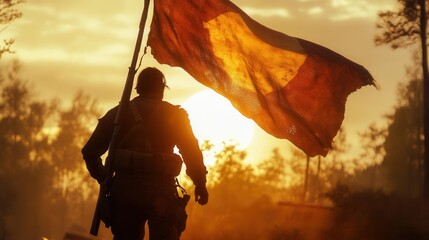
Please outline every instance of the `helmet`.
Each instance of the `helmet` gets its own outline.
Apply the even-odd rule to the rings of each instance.
[[[136,89],[137,93],[141,95],[150,95],[159,93],[163,93],[164,88],[167,87],[165,77],[163,73],[159,70],[156,68],[152,67],[148,67],[144,69],[143,69],[139,75],[137,80]]]

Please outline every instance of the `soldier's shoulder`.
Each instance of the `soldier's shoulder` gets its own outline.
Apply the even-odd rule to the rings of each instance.
[[[162,107],[170,114],[171,114],[179,118],[189,119],[188,118],[188,114],[186,110],[180,105],[175,105],[165,101],[163,101]]]
[[[98,120],[101,121],[107,121],[114,120],[116,116],[116,114],[118,110],[119,106],[115,106],[117,107],[112,108],[105,113],[104,116],[103,116]]]
[[[162,106],[165,110],[181,114],[185,114],[188,115],[185,109],[180,105],[175,105],[171,103],[164,101],[162,102]]]

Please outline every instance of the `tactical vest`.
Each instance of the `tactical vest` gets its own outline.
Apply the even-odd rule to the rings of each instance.
[[[172,153],[167,153],[157,152],[154,148],[150,138],[149,130],[151,126],[148,126],[147,124],[157,107],[156,105],[146,119],[143,118],[135,102],[131,100],[128,106],[135,123],[125,134],[121,140],[118,149],[115,150],[115,155],[113,163],[114,172],[130,174],[139,174],[163,177],[174,177],[179,175],[181,170],[183,161],[179,155]]]

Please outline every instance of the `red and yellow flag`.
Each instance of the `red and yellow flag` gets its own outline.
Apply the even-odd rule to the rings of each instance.
[[[264,130],[275,137],[288,139],[310,156],[321,155],[325,156],[331,147],[332,141],[339,129],[344,117],[346,97],[351,93],[364,85],[373,84],[373,78],[365,68],[328,49],[316,44],[275,31],[265,27],[252,19],[239,8],[228,0],[155,0],[153,18],[148,41],[152,54],[160,63],[183,68],[198,81],[224,96],[245,116],[252,119]]]

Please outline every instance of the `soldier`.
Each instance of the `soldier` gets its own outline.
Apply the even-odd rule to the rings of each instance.
[[[177,198],[177,191],[174,178],[180,172],[182,160],[178,155],[173,154],[173,150],[176,145],[186,166],[186,172],[195,185],[195,201],[204,206],[208,201],[208,193],[206,187],[206,169],[203,162],[203,156],[192,130],[186,111],[163,100],[164,90],[166,86],[165,78],[162,72],[155,68],[146,68],[139,74],[136,87],[138,96],[130,101],[127,114],[118,134],[119,144],[112,165],[115,174],[111,185],[111,208],[112,212],[111,229],[115,240],[131,240],[144,239],[144,224],[148,223],[150,235],[150,240],[174,240],[179,239],[182,229],[178,229],[177,223],[171,212]],[[83,157],[90,175],[100,183],[104,180],[106,173],[100,157],[108,150],[114,127],[114,121],[118,107],[115,107],[107,112],[99,121],[97,126],[92,135],[82,150]]]

